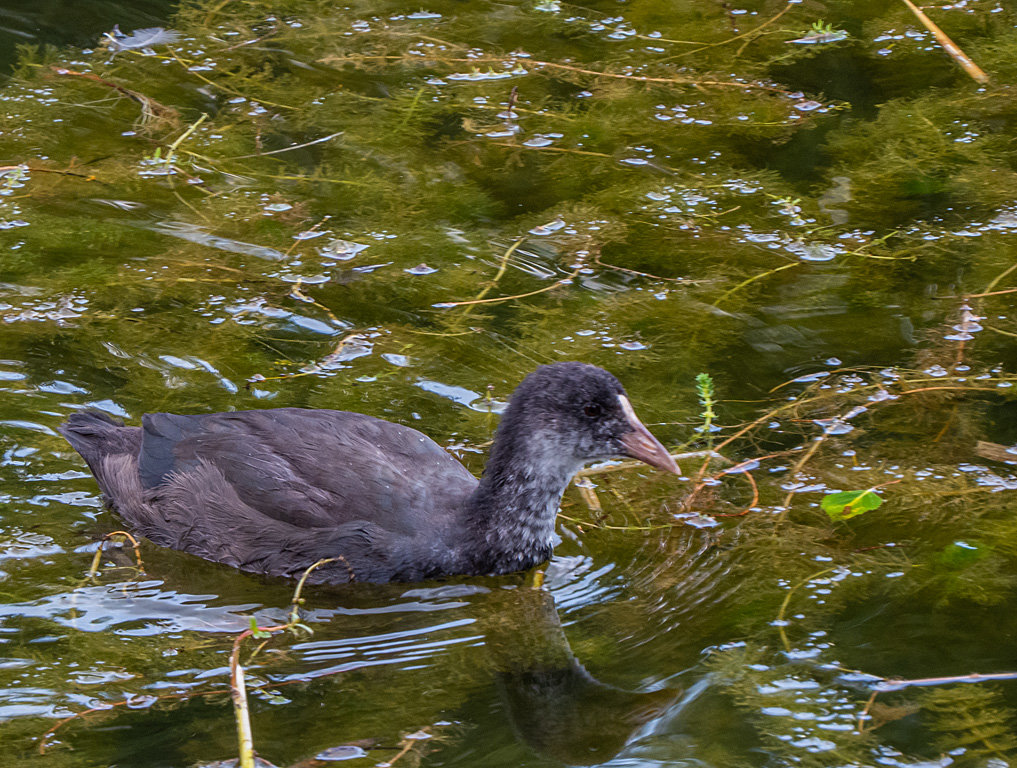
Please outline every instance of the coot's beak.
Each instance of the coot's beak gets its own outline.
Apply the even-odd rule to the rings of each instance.
[[[625,395],[619,394],[618,398],[631,430],[622,436],[621,440],[628,455],[658,469],[680,475],[680,469],[665,447],[657,440],[641,422],[635,414],[630,402]]]

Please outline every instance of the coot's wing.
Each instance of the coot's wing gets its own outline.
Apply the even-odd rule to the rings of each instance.
[[[417,430],[357,413],[285,408],[268,410],[198,415],[148,414],[143,419],[143,434],[138,466],[143,486],[153,490],[172,475],[195,470],[202,461],[215,467],[246,504],[271,518],[303,528],[331,527],[365,519],[388,530],[411,535],[436,524],[444,512],[452,512],[478,482],[454,457]],[[196,511],[203,505],[199,496],[195,499]]]

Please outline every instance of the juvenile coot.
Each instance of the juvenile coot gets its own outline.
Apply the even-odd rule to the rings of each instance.
[[[599,367],[573,362],[541,366],[517,387],[503,416],[480,482],[444,449],[414,429],[358,413],[291,408],[196,415],[146,414],[140,427],[126,427],[97,412],[73,413],[59,430],[87,462],[107,501],[134,530],[158,543],[251,572],[296,577],[320,558],[338,558],[313,572],[312,582],[415,581],[455,574],[502,574],[529,568],[551,557],[558,504],[571,477],[588,461],[626,455],[675,474],[679,470],[670,455],[637,418],[618,379]]]

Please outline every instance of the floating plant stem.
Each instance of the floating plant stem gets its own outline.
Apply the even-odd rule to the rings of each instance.
[[[784,270],[799,266],[803,262],[792,262],[753,276],[739,283],[726,291],[717,299],[713,302],[715,306],[718,306],[730,296],[752,283],[770,276]]]
[[[902,0],[925,27],[929,30],[944,49],[970,77],[983,85],[989,81],[989,76],[976,64],[919,8],[910,0]]]
[[[453,308],[461,306],[466,306],[482,304],[490,304],[524,298],[543,293],[552,290],[557,287],[569,284],[579,275],[579,269],[576,269],[564,278],[542,288],[529,292],[509,296],[490,298],[469,300],[457,302],[446,302],[435,305],[438,308]]]
[[[786,594],[779,609],[775,622],[782,642],[786,651],[791,652],[791,646],[784,628],[785,621],[784,617],[792,597],[797,590],[813,580],[833,571],[839,570],[840,566],[832,567],[813,573],[800,582],[791,587]]]
[[[701,47],[680,53],[667,59],[662,59],[659,61],[665,61],[672,59],[686,56],[716,47],[725,45],[758,33],[766,27],[774,23],[794,7],[798,4],[792,0],[787,3],[786,6],[768,20],[750,30],[719,42],[702,45]]]
[[[105,534],[100,541],[92,561],[88,574],[88,579],[94,579],[98,574],[103,548],[105,543],[115,537],[123,537],[131,542],[136,561],[138,573],[144,574],[144,568],[140,553],[140,546],[139,542],[133,535],[126,531],[122,530],[118,530]]]
[[[522,244],[527,239],[524,237],[519,237],[505,250],[500,260],[499,268],[493,279],[478,293],[474,300],[476,302],[484,299],[491,289],[496,286],[506,271],[508,266],[509,260],[512,255]]]

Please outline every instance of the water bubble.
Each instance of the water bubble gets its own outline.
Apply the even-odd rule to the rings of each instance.
[[[691,527],[700,529],[716,527],[721,524],[714,518],[693,512],[688,513],[679,513],[674,515],[674,518]]]
[[[406,356],[393,353],[384,353],[380,356],[387,362],[398,367],[406,367],[410,366],[410,359]]]
[[[815,110],[823,106],[821,102],[810,100],[795,103],[794,108],[800,111],[806,112]]]
[[[829,371],[822,371],[816,373],[803,375],[792,379],[793,382],[800,383],[809,383],[823,379],[831,375]]]
[[[873,394],[866,399],[872,402],[881,402],[889,400],[898,399],[899,396],[891,394],[887,390],[880,388]]]
[[[854,427],[843,420],[839,417],[833,417],[833,418],[813,420],[813,423],[821,427],[826,435],[839,435],[846,434],[853,431]]]
[[[786,251],[798,256],[802,261],[819,262],[826,262],[834,259],[840,251],[835,247],[830,245],[814,243],[815,244],[808,244],[800,242],[793,242],[785,246]]]
[[[332,239],[323,246],[317,248],[318,254],[323,257],[343,261],[352,259],[359,253],[370,246],[340,239]]]
[[[537,226],[528,231],[531,234],[541,236],[548,235],[561,229],[566,225],[564,221],[560,216],[554,220],[545,224]]]
[[[342,761],[366,757],[367,753],[361,747],[353,745],[342,745],[323,750],[316,755],[315,759],[322,761]]]
[[[424,263],[422,263],[414,267],[404,269],[405,272],[416,275],[424,275],[431,274],[438,271],[437,268],[431,267]]]

